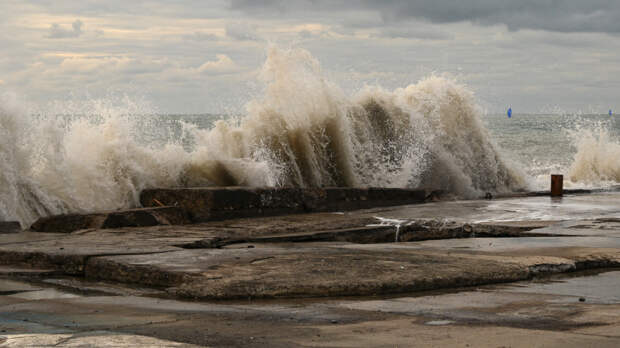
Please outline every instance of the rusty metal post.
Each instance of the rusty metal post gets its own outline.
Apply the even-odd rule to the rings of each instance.
[[[557,174],[552,174],[551,177],[551,196],[554,197],[558,197],[563,195],[563,175]]]

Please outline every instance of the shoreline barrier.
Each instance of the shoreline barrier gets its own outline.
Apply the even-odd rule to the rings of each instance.
[[[333,212],[423,203],[443,198],[443,192],[418,189],[386,188],[349,188],[339,187],[317,188],[268,188],[246,187],[202,187],[196,188],[146,189],[140,195],[141,208],[105,212],[64,214],[40,218],[29,228],[33,231],[69,233],[80,229],[101,228],[139,227],[158,225],[180,225],[237,218],[323,212]],[[542,196],[551,196],[550,191],[535,191],[533,192],[517,192],[493,195],[490,199]],[[604,189],[564,189],[562,194],[586,194],[604,192],[620,191],[620,186]]]
[[[383,188],[263,188],[241,187],[221,187],[213,188],[146,189],[142,192],[140,198],[141,204],[145,207],[154,207],[160,204],[179,207],[186,212],[190,220],[194,223],[244,217],[267,216],[314,212],[337,211],[344,211],[386,206],[423,203],[426,199],[426,191],[413,189]]]

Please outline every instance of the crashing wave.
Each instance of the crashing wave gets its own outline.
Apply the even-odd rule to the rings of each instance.
[[[143,188],[156,187],[231,185],[312,187],[339,186],[420,187],[443,190],[461,197],[475,197],[487,192],[505,192],[527,187],[525,175],[513,164],[505,160],[480,121],[480,111],[471,92],[463,86],[449,79],[433,76],[411,85],[391,91],[368,86],[350,98],[335,85],[324,78],[318,62],[307,51],[300,49],[285,50],[271,48],[261,74],[266,86],[264,96],[247,103],[245,116],[238,120],[219,120],[209,130],[186,125],[184,139],[169,139],[165,145],[137,141],[146,128],[129,115],[138,113],[133,103],[119,106],[95,100],[88,103],[87,114],[97,116],[90,118],[78,117],[64,124],[51,115],[43,118],[33,116],[12,106],[8,98],[0,100],[0,219],[16,219],[27,225],[40,216],[60,213],[124,208],[138,205],[138,194]],[[190,138],[192,146],[187,149],[185,138]]]

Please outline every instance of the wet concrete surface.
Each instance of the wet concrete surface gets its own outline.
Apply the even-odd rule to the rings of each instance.
[[[619,270],[594,274],[575,274],[571,277],[555,277],[505,285],[456,289],[445,292],[429,292],[386,298],[336,298],[326,299],[201,302],[191,302],[140,296],[86,296],[57,289],[13,280],[2,287],[24,292],[0,295],[0,346],[136,346],[181,346],[185,344],[220,347],[285,347],[308,346],[340,347],[447,346],[497,346],[516,347],[548,346],[581,347],[585,346],[612,347],[620,345],[620,300],[608,287],[617,287]],[[21,293],[47,293],[51,296],[27,297]]]
[[[518,284],[504,286],[506,289],[516,292],[540,294],[549,294],[566,296],[565,302],[573,302],[577,299],[583,302],[601,304],[620,304],[620,271],[608,271],[606,272],[589,272],[567,276],[558,277],[541,281],[533,281],[526,284]],[[559,297],[557,301],[563,301]]]
[[[345,212],[231,220],[192,225],[78,231],[66,234],[24,232],[0,236],[0,337],[0,347],[59,346],[169,347],[184,346],[244,347],[392,347],[396,346],[527,347],[620,347],[620,269],[620,213],[618,193],[599,193],[591,195],[568,196],[556,201],[546,196],[484,201],[446,202]],[[177,299],[175,295],[203,298],[200,302]],[[192,242],[200,248],[188,249],[181,246]],[[512,282],[504,285],[485,285],[499,282]],[[396,232],[402,242],[394,243]],[[260,297],[287,297],[256,300]]]
[[[402,219],[429,218],[438,215],[447,220],[459,220],[474,223],[480,222],[519,221],[552,221],[575,220],[586,220],[602,218],[620,218],[620,212],[618,208],[619,192],[603,192],[587,195],[568,195],[563,197],[555,198],[545,196],[537,197],[526,197],[515,199],[481,200],[469,201],[437,202],[420,205],[403,206],[397,209],[386,209],[377,215],[387,218]]]
[[[410,245],[396,245],[393,247],[412,248],[433,248],[459,250],[473,250],[487,252],[493,252],[514,251],[522,249],[545,248],[578,247],[586,246],[593,248],[620,248],[620,238],[608,237],[584,237],[579,236],[575,237],[530,237],[508,238],[473,238],[463,239],[435,240],[420,242]]]

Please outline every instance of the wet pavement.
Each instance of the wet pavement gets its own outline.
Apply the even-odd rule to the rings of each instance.
[[[440,292],[435,291],[384,298],[380,297],[216,302],[191,302],[140,296],[85,295],[44,285],[12,280],[2,281],[0,288],[0,346],[24,347],[43,346],[72,347],[76,346],[159,347],[210,346],[269,347],[318,346],[326,347],[393,346],[489,346],[522,347],[545,346],[581,347],[586,346],[613,347],[620,343],[620,298],[616,290],[620,281],[620,270],[607,272],[575,274],[503,285],[456,289]]]
[[[540,281],[534,281],[522,284],[520,283],[504,286],[510,291],[520,293],[549,294],[566,296],[566,302],[574,302],[576,298],[584,302],[600,304],[620,304],[620,271],[609,271],[592,274],[585,273],[566,276]]]
[[[419,218],[431,218],[439,215],[444,219],[449,220],[466,221],[471,223],[509,221],[552,221],[575,220],[586,220],[604,218],[620,218],[620,211],[618,202],[620,201],[620,192],[602,192],[586,195],[568,195],[556,198],[547,196],[527,197],[512,199],[482,200],[466,201],[438,202],[400,207],[396,209],[386,209],[382,212],[378,212],[378,216],[385,218],[408,220]]]
[[[620,347],[620,197],[620,193],[598,193],[590,195],[565,196],[561,200],[539,197],[482,201],[442,202],[332,214],[318,214],[223,221],[197,225],[79,231],[67,234],[25,232],[0,236],[0,253],[5,253],[4,263],[15,255],[38,263],[0,266],[0,347],[35,347],[40,346],[181,347],[202,346],[225,347],[450,347]],[[421,232],[441,239],[392,242]],[[204,296],[200,302],[174,298],[184,291]],[[217,248],[204,240],[220,242],[227,237],[236,242]],[[236,300],[210,300],[208,295],[223,299],[232,292],[254,296],[235,296]],[[283,294],[290,298],[256,299],[259,294]],[[383,234],[382,239],[372,240],[367,235]],[[393,228],[368,228],[374,224]],[[194,249],[179,247],[191,242]],[[425,221],[439,222],[429,225],[419,225]],[[66,260],[74,263],[67,269]],[[483,232],[490,237],[475,236]]]

